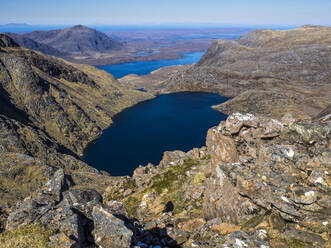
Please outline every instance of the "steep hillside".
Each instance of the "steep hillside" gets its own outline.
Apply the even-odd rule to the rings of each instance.
[[[117,50],[121,48],[123,44],[117,41],[113,40],[103,33],[94,29],[89,28],[81,25],[78,25],[70,28],[47,31],[36,31],[29,33],[25,34],[24,36],[40,43],[46,44],[64,53],[67,53],[79,55],[88,55],[92,53],[102,53]]]
[[[299,28],[287,31],[261,30],[251,32],[234,41],[215,41],[202,58],[198,64],[180,71],[169,80],[157,86],[157,92],[168,92],[188,90],[217,92],[227,96],[235,97],[230,101],[216,108],[226,113],[237,111],[260,113],[275,117],[281,117],[285,109],[300,118],[312,117],[324,108],[330,104],[331,89],[330,85],[331,79],[330,71],[331,65],[330,61],[331,53],[331,28],[322,26],[304,26]]]
[[[0,160],[0,232],[2,228],[2,219],[9,207],[19,200],[26,197],[48,180],[54,173],[57,168],[62,168],[66,174],[70,174],[71,181],[83,188],[103,189],[107,187],[106,182],[111,179],[106,173],[102,173],[82,162],[79,158],[87,144],[99,136],[103,130],[111,124],[113,115],[138,102],[152,97],[151,95],[137,91],[122,89],[110,74],[89,66],[77,65],[21,47],[8,36],[1,34],[0,41]]]
[[[129,91],[121,88],[112,76],[93,67],[77,65],[20,47],[7,36],[1,34],[0,39],[0,85],[2,96],[10,100],[12,106],[27,114],[29,119],[35,126],[44,131],[61,145],[74,152],[81,155],[86,145],[101,134],[102,130],[111,125],[111,117],[123,109],[151,96],[137,91]]]
[[[21,46],[25,47],[25,48],[41,52],[45,54],[46,54],[59,57],[63,57],[67,54],[61,52],[54,48],[45,44],[40,43],[33,40],[22,35],[14,33],[3,33],[13,39],[15,42]]]

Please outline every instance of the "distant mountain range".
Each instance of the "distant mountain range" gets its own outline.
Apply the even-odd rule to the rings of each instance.
[[[0,27],[24,27],[31,26],[29,24],[21,23],[9,23],[7,24],[1,24]]]
[[[7,24],[0,24],[0,32],[9,32],[20,33],[24,33],[31,32],[37,30],[44,30],[46,27],[46,30],[48,30],[53,27],[49,26],[39,25],[33,25],[22,23],[9,23]],[[63,27],[57,27],[60,28],[65,28]]]
[[[30,49],[39,51],[50,55],[62,57],[87,56],[95,55],[97,53],[106,53],[121,49],[123,47],[123,43],[112,39],[105,34],[99,31],[80,25],[79,25],[69,28],[46,31],[36,31],[23,34],[5,33],[13,39],[20,45]]]

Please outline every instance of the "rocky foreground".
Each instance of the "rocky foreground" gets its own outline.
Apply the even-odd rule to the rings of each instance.
[[[208,132],[206,140],[206,147],[196,148],[186,153],[180,151],[166,152],[163,159],[158,166],[139,167],[135,171],[133,177],[104,177],[102,182],[109,186],[103,191],[94,189],[83,190],[73,182],[71,175],[45,165],[42,173],[53,174],[52,178],[32,195],[19,202],[8,211],[8,215],[3,216],[4,233],[0,234],[0,243],[13,245],[16,241],[9,239],[15,236],[22,238],[37,235],[44,241],[43,248],[47,245],[55,247],[238,247],[330,247],[330,186],[331,160],[330,123],[314,122],[309,120],[297,121],[287,114],[282,120],[276,120],[258,115],[234,113],[216,127],[211,128]]]

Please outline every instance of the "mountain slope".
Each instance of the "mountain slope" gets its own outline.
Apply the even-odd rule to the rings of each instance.
[[[102,130],[110,125],[112,116],[127,107],[151,96],[137,91],[129,91],[121,88],[112,76],[93,67],[72,64],[68,62],[20,47],[8,36],[0,35],[0,84],[2,95],[7,97],[15,107],[29,116],[29,120],[37,127],[45,132],[59,143],[75,153],[81,154],[86,145],[101,134]]]
[[[13,33],[3,33],[5,34],[12,38],[13,40],[21,46],[22,46],[28,49],[34,50],[50,55],[59,57],[63,57],[67,54],[61,52],[54,48],[45,44],[40,43],[33,40],[29,38],[19,34]]]
[[[37,31],[25,34],[24,37],[26,37],[41,43],[46,44],[60,51],[65,53],[82,54],[89,54],[98,52],[100,53],[112,51],[120,49],[123,45],[122,43],[117,41],[113,40],[103,33],[94,29],[89,28],[81,25],[79,25],[69,28],[56,30],[46,31]]]
[[[113,115],[138,102],[153,97],[143,92],[122,89],[111,75],[105,72],[89,66],[78,65],[21,47],[6,35],[0,33],[0,166],[0,213],[20,199],[25,197],[47,180],[54,172],[56,168],[63,168],[66,173],[70,174],[74,183],[97,189],[106,183],[105,177],[109,178],[83,162],[79,158],[87,144],[99,136],[103,130],[111,124]],[[2,225],[0,216],[0,232]]]
[[[227,96],[236,97],[217,108],[226,113],[231,113],[237,111],[260,113],[279,118],[284,114],[284,110],[302,118],[313,117],[330,103],[331,89],[330,85],[331,77],[331,64],[330,60],[331,54],[331,28],[322,26],[305,26],[288,31],[260,30],[251,32],[234,41],[215,41],[202,58],[199,63],[177,73],[171,79],[157,87],[158,92],[191,90],[196,91],[206,91],[217,92]]]

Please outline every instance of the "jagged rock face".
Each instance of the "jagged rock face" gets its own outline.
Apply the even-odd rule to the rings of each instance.
[[[36,197],[33,198],[29,197],[18,203],[8,217],[6,229],[10,230],[23,225],[27,225],[35,222],[39,222],[51,229],[58,229],[59,231],[48,239],[50,239],[49,244],[56,247],[82,247],[86,247],[89,242],[87,238],[90,231],[89,220],[75,208],[78,204],[75,202],[68,201],[68,197],[63,200],[64,196],[64,192],[71,193],[66,191],[71,184],[70,179],[65,175],[63,170],[57,170],[49,181],[36,193]],[[101,197],[100,195],[99,199],[95,198],[80,198],[79,203],[87,205],[89,202],[100,203]],[[77,191],[73,191],[72,194],[78,196]],[[90,194],[87,191],[86,194]]]
[[[12,45],[16,43],[3,34],[0,39],[3,44],[7,44],[3,51],[0,51],[0,80],[1,98],[7,96],[4,101],[10,100],[13,105],[18,109],[26,113],[32,123],[38,128],[43,130],[58,143],[75,153],[81,155],[86,145],[102,133],[100,132],[110,125],[112,116],[124,108],[133,104],[139,101],[151,97],[141,92],[123,90],[112,77],[91,67],[74,65],[65,61],[34,52]]]
[[[331,104],[330,104],[313,118],[316,122],[316,120],[325,121],[323,122],[329,121],[330,123],[331,119]]]
[[[330,143],[330,125],[326,122],[299,121],[286,114],[280,121],[259,115],[234,113],[216,127],[210,129],[207,136],[206,147],[196,148],[186,153],[178,151],[166,152],[163,159],[158,166],[149,165],[137,168],[133,177],[99,177],[109,186],[101,195],[93,189],[80,189],[76,182],[83,183],[74,178],[75,172],[69,170],[70,176],[62,170],[47,169],[52,178],[31,197],[26,198],[10,210],[6,222],[6,230],[39,222],[51,230],[58,230],[48,237],[50,245],[64,247],[87,247],[95,245],[106,247],[147,247],[151,245],[163,247],[248,247],[328,247],[330,240],[330,169],[331,164]]]
[[[131,243],[131,238],[133,234],[132,231],[125,226],[124,222],[116,217],[111,213],[105,210],[104,208],[95,206],[93,209],[93,219],[95,227],[94,231],[93,231],[96,244],[101,247],[113,248],[122,247],[130,247]]]
[[[206,184],[206,188],[204,201],[203,205],[204,211],[204,215],[205,219],[210,220],[219,217],[221,218],[222,222],[228,223],[238,224],[245,220],[247,221],[260,211],[259,207],[253,204],[247,199],[246,199],[240,195],[238,189],[233,186],[222,170],[218,165],[215,170],[215,171],[209,179]]]
[[[131,190],[124,198],[124,204],[130,196],[139,201],[136,213],[139,219],[148,222],[148,227],[152,223],[176,223],[181,228],[190,232],[190,236],[185,244],[191,244],[198,247],[213,247],[217,244],[224,243],[224,247],[235,247],[240,243],[242,247],[294,247],[299,244],[303,246],[324,247],[328,242],[327,236],[330,220],[328,211],[330,202],[330,167],[331,163],[330,144],[330,127],[328,122],[320,123],[315,123],[311,121],[299,121],[294,119],[289,115],[285,115],[282,120],[277,120],[258,115],[235,113],[217,127],[211,128],[208,132],[206,142],[207,150],[202,149],[198,152],[181,153],[177,151],[166,153],[159,166],[153,169],[149,166],[137,168],[134,178],[137,185],[142,190]],[[202,204],[202,211],[200,216],[205,222],[200,222],[198,218],[189,211],[179,214],[175,212],[181,203],[174,203],[174,210],[171,217],[163,218],[160,214],[166,203],[167,195],[171,195],[175,198],[171,184],[166,181],[162,181],[161,185],[168,185],[164,190],[155,191],[154,186],[160,179],[167,180],[175,168],[185,166],[185,159],[202,158],[196,155],[201,152],[211,157],[207,160],[202,160],[185,172],[186,177],[181,179],[185,189],[181,196],[181,200],[185,206],[186,201],[196,204],[193,208],[196,212]],[[183,215],[188,216],[192,219],[189,229]]]
[[[114,186],[111,198],[120,200],[128,208],[135,210],[134,216],[145,223],[145,228],[172,225],[189,233],[183,243],[189,247],[213,247],[221,243],[221,247],[261,247],[295,247],[299,245],[303,247],[326,247],[329,241],[330,169],[331,162],[330,147],[330,127],[328,122],[299,121],[286,114],[281,120],[277,120],[258,115],[235,113],[217,127],[210,129],[207,136],[207,148],[183,153],[177,151],[165,153],[164,158],[157,167],[138,167],[131,182],[125,181],[123,185]],[[195,165],[180,172],[178,171],[187,166],[186,159],[198,159]],[[166,212],[168,198],[173,202],[172,211]],[[128,186],[135,181],[136,187]],[[147,245],[151,241],[143,240]],[[180,201],[175,201],[179,197]]]
[[[19,47],[19,45],[14,41],[6,35],[2,34],[0,34],[0,47],[4,48],[7,47]]]
[[[238,160],[238,155],[235,147],[235,143],[232,139],[228,137],[218,133],[214,130],[210,129],[207,134],[206,144],[209,149],[210,154],[213,154],[212,159],[212,163],[216,165],[222,162],[228,163],[229,162],[237,162]]]
[[[235,41],[215,41],[198,63],[178,72],[167,81],[156,86],[158,92],[188,91],[200,91],[217,92],[223,95],[235,97],[230,101],[215,108],[221,111],[230,114],[237,111],[259,113],[276,118],[281,118],[284,108],[298,118],[313,117],[330,103],[330,76],[331,36],[331,28],[320,26],[302,26],[304,27],[286,31],[262,30],[254,31],[244,35]]]
[[[227,121],[212,129],[211,136],[224,135],[233,140],[239,157],[238,161],[225,163],[215,150],[216,143],[207,143],[213,163],[214,173],[211,178],[207,180],[207,189],[205,193],[204,208],[204,213],[208,218],[221,217],[223,221],[229,221],[233,223],[239,223],[249,217],[259,215],[261,210],[275,211],[279,213],[283,219],[295,222],[306,228],[319,226],[322,232],[327,230],[327,225],[330,220],[328,214],[329,203],[330,181],[329,175],[330,171],[331,159],[329,148],[330,132],[330,126],[305,121],[297,122],[282,122],[248,114],[244,115],[237,113],[230,116]],[[323,239],[320,244],[324,244]]]

